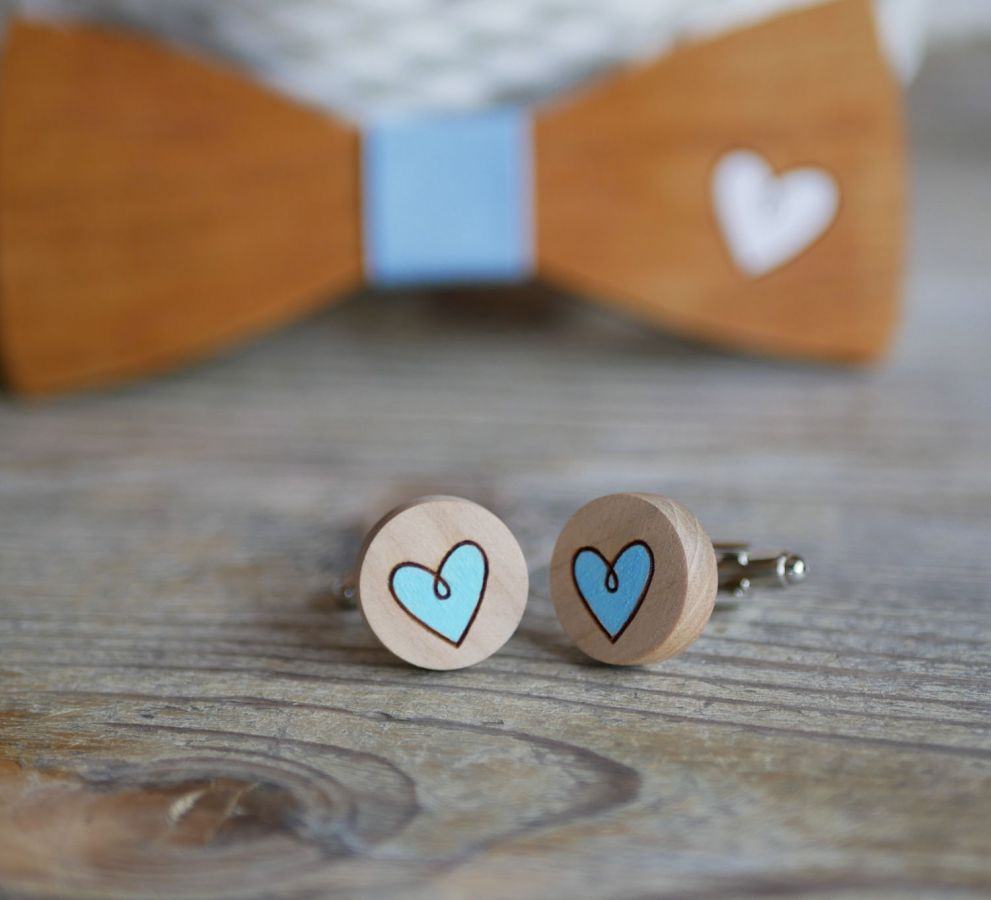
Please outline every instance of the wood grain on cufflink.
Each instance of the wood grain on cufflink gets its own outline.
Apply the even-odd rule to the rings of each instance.
[[[581,650],[599,661],[617,665],[630,665],[662,660],[680,652],[701,634],[713,610],[717,588],[717,565],[712,543],[696,517],[682,505],[660,495],[624,493],[601,497],[583,506],[566,524],[557,540],[551,563],[551,595],[559,619],[566,632]],[[639,550],[642,563],[623,566],[623,560]],[[591,560],[587,573],[582,568],[584,560]]]
[[[411,664],[430,669],[455,669],[473,665],[497,651],[514,634],[527,603],[529,584],[527,565],[521,550],[509,529],[497,516],[476,503],[456,497],[438,496],[417,499],[390,512],[369,532],[358,561],[358,591],[361,608],[371,629],[388,649]]]

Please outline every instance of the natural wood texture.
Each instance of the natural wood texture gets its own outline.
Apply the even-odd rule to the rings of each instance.
[[[357,582],[362,612],[376,636],[393,653],[410,663],[427,669],[448,670],[474,665],[499,650],[514,633],[526,607],[529,588],[527,563],[515,538],[503,522],[479,504],[455,497],[423,497],[393,510],[377,524],[367,538],[359,558]],[[450,576],[446,562],[469,541],[472,552],[480,554],[484,569],[480,590],[458,590],[462,586]],[[411,606],[396,579],[397,569],[413,565],[431,583],[426,610]],[[457,618],[455,632],[438,632],[431,615],[453,607],[455,617],[464,609],[464,618]]]
[[[626,493],[600,497],[585,505],[568,520],[555,545],[550,569],[550,595],[562,626],[581,650],[597,660],[614,665],[631,665],[663,660],[681,652],[701,634],[713,610],[717,587],[716,559],[711,541],[694,514],[678,503],[660,495]],[[575,573],[576,555],[584,548],[593,548],[614,567],[621,551],[635,542],[643,542],[652,560],[651,571],[637,597],[636,609],[620,631],[611,636],[594,618],[591,598],[583,599]],[[604,571],[616,579],[609,599],[615,601],[624,588],[613,567]]]
[[[288,101],[229,72],[133,35],[77,26],[63,27],[14,21],[8,28],[0,75],[0,349],[8,383],[25,392],[61,390],[151,373],[207,353],[283,322],[357,283],[361,272],[358,208],[358,138],[353,129]]]
[[[987,210],[991,209],[989,47],[976,47],[959,79],[953,59],[936,60],[914,89],[918,213],[904,330],[890,362],[870,374],[763,362],[692,348],[556,294],[369,295],[210,363],[133,387],[28,405],[0,401],[0,757],[0,893],[16,897],[188,897],[641,898],[984,898],[991,890],[987,835],[991,812],[991,566],[987,526],[991,504]],[[658,666],[615,668],[592,663],[560,628],[548,596],[548,560],[565,520],[590,497],[648,488],[679,498],[715,538],[750,538],[807,554],[814,570],[804,585],[716,610],[700,639]],[[381,648],[357,610],[340,609],[329,595],[353,562],[368,521],[398,500],[441,489],[481,501],[507,522],[532,564],[530,600],[518,631],[497,655],[459,672],[423,672]]]
[[[540,114],[535,124],[538,268],[544,275],[685,335],[774,355],[853,361],[875,359],[887,349],[898,314],[904,234],[904,166],[899,90],[876,41],[870,0],[839,0],[781,16],[710,41],[685,48],[645,68],[630,71]],[[732,261],[714,214],[711,188],[716,166],[728,151],[755,150],[780,172],[811,165],[825,170],[840,186],[840,206],[832,225],[798,257],[759,277],[745,275]]]

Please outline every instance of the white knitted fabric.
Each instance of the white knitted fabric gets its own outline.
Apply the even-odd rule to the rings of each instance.
[[[267,0],[0,0],[0,12],[123,24],[236,63],[287,94],[360,121],[384,115],[468,109],[509,102],[533,103],[624,62],[660,54],[675,44],[817,0]],[[913,71],[921,51],[923,0],[875,0],[881,33],[894,65],[907,78]]]

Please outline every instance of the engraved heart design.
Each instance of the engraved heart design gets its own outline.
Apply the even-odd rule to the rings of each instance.
[[[723,236],[734,262],[744,273],[756,277],[767,273],[794,258],[822,235],[834,219],[839,205],[839,189],[833,177],[823,169],[812,167],[798,168],[776,175],[762,156],[749,150],[734,150],[721,157],[715,167],[712,179],[713,203]]]
[[[389,578],[390,593],[402,609],[427,630],[458,648],[462,644],[478,613],[485,591],[488,575],[488,560],[482,548],[472,541],[463,541],[453,546],[444,557],[436,571],[413,561],[402,563],[393,568]]]
[[[635,541],[623,547],[611,563],[594,547],[584,547],[577,551],[572,562],[572,575],[578,594],[600,628],[613,643],[619,639],[643,603],[653,577],[654,563],[652,551],[644,541]]]

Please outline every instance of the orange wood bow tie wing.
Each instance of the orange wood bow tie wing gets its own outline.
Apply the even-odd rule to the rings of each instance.
[[[898,89],[878,46],[869,0],[842,0],[781,16],[678,52],[648,67],[626,73],[539,115],[536,126],[537,256],[540,273],[682,333],[731,346],[779,355],[855,361],[876,358],[887,347],[897,316],[904,214],[903,140]]]
[[[357,133],[220,69],[136,37],[76,26],[63,28],[14,22],[9,27],[0,83],[0,344],[7,380],[19,390],[35,392],[72,388],[155,371],[265,329],[358,283],[361,275]]]

